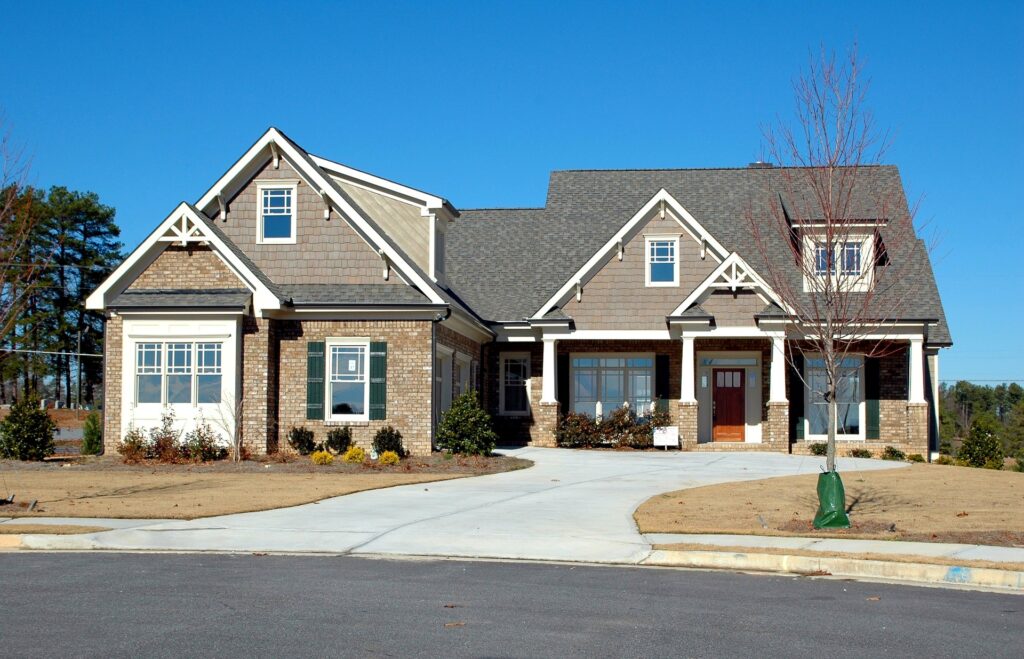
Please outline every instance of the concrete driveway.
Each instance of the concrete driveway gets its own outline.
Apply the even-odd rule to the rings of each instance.
[[[532,468],[500,474],[369,491],[290,508],[194,520],[167,522],[80,536],[25,536],[24,546],[42,549],[88,549],[348,553],[636,563],[646,557],[652,547],[637,530],[631,514],[643,501],[658,493],[710,484],[819,472],[824,459],[767,453],[623,452],[525,448],[505,452],[535,462]],[[869,460],[839,459],[839,470],[891,468],[901,464]]]

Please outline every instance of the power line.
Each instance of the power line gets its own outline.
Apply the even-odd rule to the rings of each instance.
[[[9,349],[0,349],[0,352],[13,353],[47,354],[48,355],[74,356],[89,357],[102,357],[102,354],[88,353],[51,351],[37,350]]]

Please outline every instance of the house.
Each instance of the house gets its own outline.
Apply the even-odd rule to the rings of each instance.
[[[560,412],[606,413],[627,403],[638,411],[660,403],[671,413],[683,449],[801,452],[823,435],[823,407],[802,382],[816,383],[814,360],[787,359],[796,340],[783,302],[766,282],[746,215],[766,214],[781,167],[553,172],[544,208],[459,210],[446,200],[308,153],[277,129],[270,129],[197,200],[177,206],[88,299],[87,308],[106,311],[104,443],[110,451],[129,428],[154,426],[168,407],[184,429],[202,418],[226,438],[239,435],[252,453],[285,448],[289,429],[304,425],[322,438],[330,427],[350,426],[356,441],[366,446],[378,428],[389,424],[401,431],[412,454],[429,454],[438,417],[462,391],[478,389],[504,441],[554,446],[554,426]],[[902,254],[914,274],[905,315],[885,328],[892,350],[882,357],[849,356],[853,384],[842,393],[841,441],[876,449],[889,444],[923,455],[936,446],[938,350],[952,344],[926,250],[917,238]],[[898,202],[886,218],[862,211],[872,221],[910,222],[898,170],[883,166],[864,169],[871,189],[890,189]],[[856,246],[856,267],[872,268],[879,224],[867,223],[863,248]]]

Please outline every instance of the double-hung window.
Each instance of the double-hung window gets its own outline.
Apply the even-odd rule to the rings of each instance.
[[[838,370],[836,398],[837,404],[837,434],[851,440],[863,437],[863,430],[861,405],[864,399],[863,392],[863,358],[859,356],[851,356],[843,359]],[[827,377],[824,358],[808,356],[805,360],[804,368],[807,385],[807,436],[827,436],[828,428],[828,403],[825,396],[827,389]]]
[[[297,184],[293,183],[276,184],[263,183],[257,185],[259,218],[259,242],[264,244],[283,243],[296,243],[296,217],[295,208],[296,204]]]
[[[679,282],[678,256],[679,248],[679,238],[671,236],[665,237],[649,237],[645,238],[646,264],[646,286],[678,286]]]
[[[139,342],[135,348],[135,399],[137,404],[187,405],[194,404],[217,404],[221,402],[223,343],[200,343],[173,341],[169,342]]]
[[[528,384],[530,376],[530,361],[529,354],[505,354],[501,355],[500,384],[500,413],[512,416],[529,414],[529,399]]]
[[[369,400],[368,369],[368,343],[328,343],[328,371],[329,381],[328,400],[331,419],[342,420],[364,420],[368,418]]]

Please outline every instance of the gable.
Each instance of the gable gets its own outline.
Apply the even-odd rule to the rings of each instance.
[[[228,202],[226,221],[217,213],[213,219],[219,229],[276,284],[287,285],[327,283],[348,284],[402,284],[401,279],[392,272],[386,281],[383,276],[384,261],[366,241],[334,210],[326,220],[324,211],[328,208],[323,199],[286,158],[281,158],[275,170],[272,160],[260,168]],[[258,184],[298,180],[295,203],[296,242],[292,244],[259,244],[258,239]]]
[[[386,234],[422,269],[429,271],[430,220],[422,214],[424,207],[389,196],[349,182],[337,177],[332,177],[339,187],[373,218]]]
[[[706,251],[702,257],[701,245],[673,219],[655,214],[623,246],[621,262],[616,251],[584,285],[579,303],[574,296],[562,307],[564,313],[573,318],[578,330],[645,329],[665,330],[666,318],[687,294],[704,280],[719,265]],[[679,236],[679,287],[649,287],[645,284],[646,267],[645,238],[649,235]]]
[[[169,245],[127,286],[126,290],[136,291],[145,290],[192,290],[245,288],[244,282],[207,246],[190,246]]]
[[[757,325],[754,315],[764,310],[766,302],[751,290],[740,290],[734,293],[726,291],[718,291],[710,292],[698,302],[700,307],[714,318],[715,326],[719,328],[726,327],[753,327]]]

